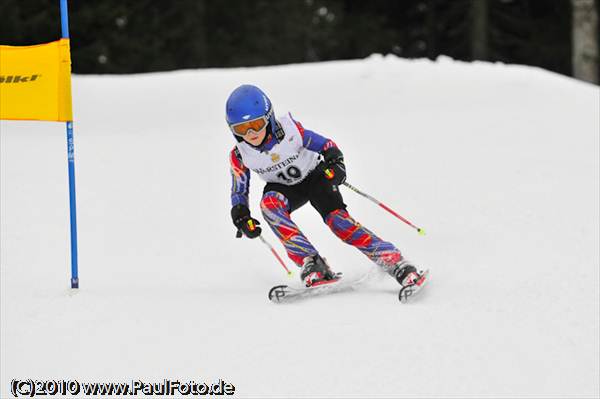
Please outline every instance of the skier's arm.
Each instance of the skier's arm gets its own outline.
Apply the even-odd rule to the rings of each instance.
[[[311,151],[316,152],[323,154],[323,152],[330,148],[337,146],[333,141],[311,130],[305,129],[300,122],[294,120],[295,123],[302,137],[303,141],[303,146],[307,149]]]
[[[250,171],[243,163],[238,151],[234,148],[230,154],[230,170],[232,178],[231,195],[231,201],[232,207],[242,204],[240,205],[248,206],[250,179]]]
[[[323,157],[324,161],[324,172],[326,177],[336,185],[342,184],[346,178],[346,172],[343,154],[336,144],[332,140],[318,134],[313,131],[306,129],[298,122],[294,121],[300,132],[303,139],[303,146],[309,150],[320,153]]]
[[[247,237],[252,238],[258,237],[261,233],[261,229],[259,226],[259,221],[251,217],[248,205],[250,177],[250,171],[243,163],[239,152],[234,148],[230,154],[230,161],[232,181],[231,194],[231,205],[232,203],[231,215],[233,223],[238,229],[238,237],[241,237],[241,233],[245,234]]]

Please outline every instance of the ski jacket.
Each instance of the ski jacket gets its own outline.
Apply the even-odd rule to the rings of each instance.
[[[305,128],[288,114],[277,118],[277,127],[274,134],[269,134],[262,145],[255,147],[242,140],[238,143],[230,153],[230,163],[232,180],[231,195],[232,207],[241,204],[248,206],[248,200],[250,184],[250,169],[258,174],[264,181],[290,185],[299,184],[308,174],[314,170],[321,160],[321,152],[336,145],[333,141]]]

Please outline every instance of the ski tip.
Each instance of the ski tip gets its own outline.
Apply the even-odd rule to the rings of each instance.
[[[421,228],[417,228],[419,229],[417,230],[419,235],[424,236],[426,235],[425,230]]]
[[[399,301],[402,303],[407,303],[425,286],[428,281],[429,270],[425,270],[415,284],[408,286],[402,288],[399,293]]]
[[[287,291],[285,290],[289,287],[286,285],[281,285],[273,287],[269,292],[268,295],[269,300],[273,302],[281,302],[282,298],[286,296]]]

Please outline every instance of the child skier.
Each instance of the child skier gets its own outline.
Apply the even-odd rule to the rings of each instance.
[[[285,248],[290,259],[301,268],[301,278],[307,287],[323,284],[336,280],[336,275],[314,247],[291,219],[290,214],[308,202],[317,210],[333,233],[345,242],[355,247],[397,280],[404,287],[414,284],[420,276],[414,266],[404,259],[399,250],[389,242],[384,241],[353,219],[347,211],[338,186],[345,181],[346,171],[342,152],[333,141],[305,128],[288,114],[275,118],[272,105],[268,97],[257,86],[243,85],[233,90],[226,103],[226,120],[237,142],[230,154],[232,181],[231,198],[232,204],[231,215],[239,235],[255,238],[261,234],[260,223],[249,214],[248,199],[251,169],[267,182],[264,188],[260,206],[264,218]]]

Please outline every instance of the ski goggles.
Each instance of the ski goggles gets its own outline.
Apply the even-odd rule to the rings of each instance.
[[[268,116],[270,115],[266,115],[255,119],[234,124],[230,125],[230,128],[235,135],[242,137],[246,135],[251,130],[257,133],[266,127],[269,121]]]

